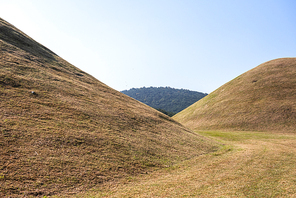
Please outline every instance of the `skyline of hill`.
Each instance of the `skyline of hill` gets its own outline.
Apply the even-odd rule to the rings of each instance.
[[[189,106],[207,95],[206,93],[196,92],[198,91],[193,91],[185,89],[179,89],[168,87],[143,87],[139,88],[133,88],[126,90],[120,91],[123,93],[133,98],[165,113],[168,115],[172,116],[177,113],[181,111]]]
[[[225,84],[207,96],[176,115],[173,118],[193,130],[238,130],[261,131],[285,131],[296,132],[296,96],[295,92],[296,82],[296,58],[281,58],[266,62],[246,72]]]
[[[111,182],[115,183],[121,179],[128,178],[135,175],[144,174],[160,168],[168,167],[178,162],[203,154],[211,152],[217,148],[217,144],[189,130],[176,121],[152,108],[129,97],[113,89],[69,63],[4,20],[0,18],[0,159],[0,197],[8,196],[17,197],[64,195],[72,195],[79,192],[88,190],[96,186]]]
[[[180,112],[171,118],[149,106],[111,88],[63,59],[49,49],[34,40],[11,24],[0,18],[0,175],[0,197],[92,197],[157,196],[164,197],[204,196],[208,197],[219,196],[246,196],[257,197],[269,195],[286,197],[295,195],[294,163],[296,154],[294,148],[296,125],[296,58],[282,58],[268,61],[240,75]],[[163,96],[162,94],[150,92],[150,96]],[[160,87],[165,90],[176,90],[169,87]],[[177,98],[172,93],[169,98]],[[181,100],[176,106],[185,102]]]

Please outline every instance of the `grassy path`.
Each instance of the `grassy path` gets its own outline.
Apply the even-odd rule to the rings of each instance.
[[[248,132],[222,132],[208,131],[206,132],[198,132],[201,134],[217,140],[224,144],[218,152],[198,157],[184,162],[176,166],[161,170],[150,175],[134,178],[129,178],[129,181],[123,184],[94,191],[81,197],[296,197],[296,135],[290,134],[279,134]]]

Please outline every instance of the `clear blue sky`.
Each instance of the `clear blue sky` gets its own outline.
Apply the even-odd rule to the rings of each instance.
[[[291,0],[0,0],[0,17],[6,20],[77,67],[92,75],[102,82],[119,91],[133,87],[164,86],[194,90],[209,93],[237,76],[262,63],[276,58],[296,56],[296,0]]]

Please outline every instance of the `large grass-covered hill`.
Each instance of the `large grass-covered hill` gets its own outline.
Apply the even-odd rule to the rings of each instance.
[[[70,195],[113,181],[139,174],[143,174],[158,168],[166,167],[185,159],[209,152],[216,148],[214,143],[195,134],[164,114],[113,89],[72,65],[7,22],[0,18],[0,197],[19,197],[61,195]]]
[[[195,130],[204,130],[215,129],[265,131],[285,131],[296,132],[296,58],[282,58],[266,62],[243,74],[222,86],[207,96],[176,115],[173,118],[188,127]]]

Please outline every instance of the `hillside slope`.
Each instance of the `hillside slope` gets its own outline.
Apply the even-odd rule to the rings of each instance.
[[[191,129],[205,130],[204,129],[250,130],[263,131],[287,131],[296,132],[296,77],[296,58],[283,58],[281,59],[272,60],[262,64],[230,81],[219,88],[201,100],[192,105],[178,114],[173,118]]]
[[[207,95],[207,94],[195,91],[192,91],[184,89],[177,89],[169,87],[144,87],[140,88],[133,88],[129,90],[120,91],[129,96],[150,106],[157,109],[161,109],[175,114],[181,111],[189,106]]]
[[[195,134],[167,116],[119,92],[112,89],[64,60],[20,31],[10,24],[0,18],[0,160],[0,197],[9,196],[15,197],[26,196],[44,196],[60,194],[65,195],[78,192],[106,182],[142,173],[146,173],[156,168],[165,167],[188,158],[215,150],[215,144]]]

